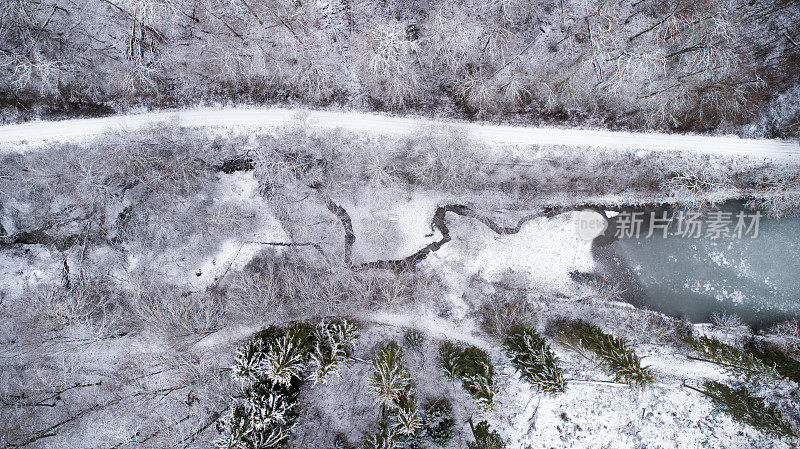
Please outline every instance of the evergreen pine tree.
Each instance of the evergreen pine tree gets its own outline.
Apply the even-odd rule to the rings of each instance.
[[[224,449],[243,449],[248,447],[247,442],[250,440],[253,430],[249,414],[244,404],[236,400],[228,411],[220,420],[220,436],[216,442],[217,447]]]
[[[490,429],[489,425],[486,421],[482,421],[476,425],[473,425],[471,417],[469,421],[475,442],[467,442],[467,449],[505,449],[505,443],[499,434],[495,431]]]
[[[479,348],[472,346],[462,350],[446,340],[440,347],[440,364],[448,377],[461,380],[462,386],[481,407],[492,408],[495,386],[495,370],[487,353]]]
[[[496,388],[494,383],[495,379],[495,372],[494,367],[486,352],[476,347],[472,346],[462,351],[459,357],[459,370],[461,374],[463,388],[471,395],[480,406],[487,408],[491,408],[493,404],[494,392]]]
[[[337,374],[340,366],[346,359],[358,334],[355,324],[346,320],[342,320],[319,324],[315,330],[314,347],[310,355],[311,371],[309,378],[315,386],[318,383],[326,384],[330,374]]]
[[[388,421],[384,420],[379,424],[377,432],[366,437],[362,447],[365,449],[398,449],[402,446],[399,441],[398,436],[393,426],[390,425]]]
[[[397,408],[392,414],[392,419],[396,429],[399,434],[405,436],[411,436],[421,427],[422,421],[420,413],[414,393],[409,389],[400,394],[397,403]]]
[[[446,447],[452,438],[453,434],[453,430],[455,423],[452,416],[452,409],[448,402],[441,402],[430,407],[425,412],[423,420],[423,437],[427,438],[435,444],[441,447]]]
[[[369,385],[371,389],[377,396],[377,402],[390,409],[395,409],[398,405],[398,399],[403,392],[411,383],[411,377],[404,363],[402,351],[396,342],[392,341],[384,347],[372,361],[372,374],[370,378]]]
[[[289,333],[279,337],[270,344],[261,361],[258,365],[258,368],[262,374],[267,379],[276,384],[284,386],[289,386],[293,378],[299,378],[304,368],[305,357],[306,355],[296,339]]]
[[[221,435],[217,442],[218,447],[227,449],[240,448],[274,448],[283,447],[296,423],[297,415],[295,409],[299,388],[296,384],[292,389],[270,384],[267,380],[245,387],[243,399],[236,399],[230,410],[221,420]]]
[[[623,338],[604,333],[601,329],[583,321],[579,321],[573,326],[579,345],[595,353],[601,359],[601,364],[607,368],[617,381],[623,381],[636,386],[642,387],[653,382],[653,372],[649,367],[641,365],[641,360],[629,346],[627,341]]]
[[[779,350],[766,347],[752,347],[752,353],[765,365],[772,368],[777,374],[800,385],[800,361],[794,359],[784,352]]]
[[[715,381],[706,381],[703,386],[703,390],[697,390],[709,397],[714,405],[737,421],[750,425],[755,428],[774,435],[784,437],[798,437],[798,433],[793,429],[790,423],[786,421],[775,405],[766,405],[763,399],[751,396],[744,387],[733,389],[726,385]]]
[[[439,351],[439,358],[440,364],[446,376],[453,381],[457,380],[461,377],[461,373],[459,369],[459,364],[460,350],[449,341],[446,341],[441,344]]]
[[[254,382],[259,376],[260,370],[259,365],[263,357],[263,340],[252,338],[237,350],[233,370],[234,377],[241,382]]]
[[[420,350],[425,340],[425,338],[423,334],[415,330],[408,330],[404,336],[404,340],[407,347],[411,349]]]
[[[773,364],[768,364],[751,352],[745,351],[724,343],[713,337],[701,336],[699,338],[687,337],[686,340],[690,347],[698,353],[705,359],[720,366],[728,372],[732,374],[739,375],[749,378],[756,376],[763,377],[769,379],[775,379],[780,377]]]
[[[566,382],[563,369],[559,364],[558,359],[544,340],[535,330],[519,326],[511,327],[509,334],[504,343],[504,347],[511,360],[512,364],[518,371],[522,379],[536,386],[539,390],[551,393],[560,393],[566,391]]]
[[[257,333],[237,351],[236,361],[233,369],[235,378],[242,382],[243,390],[242,399],[236,399],[230,410],[220,421],[221,435],[217,442],[218,447],[229,449],[263,449],[284,447],[297,420],[296,404],[303,381],[302,374],[310,347],[310,327],[300,322],[286,329],[271,327]]]
[[[369,381],[370,389],[377,395],[377,401],[382,407],[381,420],[378,431],[365,440],[364,447],[372,448],[379,447],[401,447],[412,448],[418,442],[422,425],[422,416],[418,407],[413,380],[404,363],[402,351],[397,343],[393,341],[386,345],[372,361],[372,373]]]
[[[249,392],[245,404],[251,420],[255,429],[265,429],[273,427],[281,427],[285,426],[292,421],[292,414],[295,404],[295,399],[288,392],[272,388],[264,388],[261,386],[254,391]]]
[[[453,435],[454,421],[452,417],[452,409],[448,402],[438,402],[424,410],[419,411],[419,423],[415,425],[415,429],[413,433],[400,435],[405,449],[417,449],[430,448],[431,444],[442,447],[447,447]]]

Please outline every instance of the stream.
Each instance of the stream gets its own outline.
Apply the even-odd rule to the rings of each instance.
[[[624,289],[621,298],[640,307],[646,307],[672,316],[688,318],[691,322],[707,322],[714,311],[738,315],[746,324],[760,329],[782,320],[800,318],[800,217],[770,218],[747,209],[739,202],[728,202],[694,217],[668,207],[658,207],[646,209],[623,209],[609,219],[609,226],[604,235],[594,240],[593,251],[602,275],[609,277]],[[670,223],[660,218],[673,218]],[[651,223],[651,212],[656,219]]]

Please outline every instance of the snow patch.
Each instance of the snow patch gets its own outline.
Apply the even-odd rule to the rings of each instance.
[[[23,249],[19,248],[11,249],[0,252],[0,304],[6,300],[20,297],[25,290],[41,284],[48,283],[54,284],[60,281],[62,274],[63,260],[56,257],[49,249],[41,245],[28,245]]]
[[[479,274],[491,282],[500,281],[503,276],[511,271],[524,274],[532,287],[545,291],[556,291],[562,293],[576,293],[577,288],[569,273],[574,271],[589,272],[595,269],[595,263],[591,253],[591,242],[582,240],[576,231],[578,212],[570,212],[551,218],[542,217],[534,219],[525,224],[517,234],[503,235],[496,235],[481,224],[473,224],[471,232],[465,229],[464,222],[470,218],[451,219],[451,233],[454,242],[436,253],[436,257],[461,262],[468,274]]]
[[[434,241],[441,239],[441,233],[432,231],[431,220],[438,203],[438,196],[425,192],[410,192],[389,189],[370,191],[368,195],[364,194],[354,200],[340,202],[351,217],[354,232],[356,237],[353,247],[353,262],[362,263],[380,260],[401,259],[410,255]]]
[[[215,254],[201,261],[182,274],[181,278],[188,279],[188,284],[195,288],[202,288],[210,286],[230,271],[241,270],[255,255],[266,247],[262,242],[287,243],[291,240],[275,217],[270,213],[271,209],[269,205],[258,193],[258,183],[252,172],[236,172],[231,174],[220,174],[217,192],[214,198],[215,202],[232,204],[251,211],[256,214],[260,226],[251,232],[227,238],[221,241]],[[283,248],[277,247],[278,252]]]

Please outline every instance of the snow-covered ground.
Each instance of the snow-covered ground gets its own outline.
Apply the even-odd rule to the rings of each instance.
[[[414,329],[426,335],[424,350],[406,352],[423,400],[445,397],[453,403],[458,435],[448,448],[464,447],[471,438],[465,419],[486,420],[508,441],[508,449],[544,447],[574,448],[683,447],[745,448],[793,446],[746,426],[713,409],[706,397],[681,385],[684,378],[696,385],[706,379],[727,381],[730,377],[709,363],[687,359],[686,352],[670,342],[650,323],[666,317],[607,300],[573,279],[572,272],[591,272],[594,268],[590,242],[579,238],[576,225],[577,212],[528,219],[515,234],[499,234],[475,217],[448,213],[445,217],[451,240],[417,266],[422,274],[432,274],[443,283],[390,305],[382,302],[350,312],[364,326],[353,363],[328,385],[304,392],[304,408],[296,437],[300,447],[330,447],[333,432],[344,432],[354,445],[373,429],[378,410],[366,386],[370,358],[389,338],[401,341],[406,330]],[[254,322],[223,322],[217,327],[171,338],[132,333],[104,341],[57,348],[70,356],[77,372],[103,364],[102,378],[120,378],[117,364],[130,363],[132,380],[180,367],[191,381],[184,385],[175,374],[155,378],[130,394],[143,396],[177,384],[181,389],[169,400],[160,397],[117,411],[110,408],[44,439],[42,447],[120,447],[119,440],[139,441],[151,432],[139,430],[140,420],[160,429],[178,426],[177,439],[200,432],[196,447],[209,447],[217,434],[206,418],[228,402],[226,382],[235,347],[263,325],[278,321],[278,313]],[[140,264],[149,263],[172,285],[201,292],[226,274],[238,272],[265,247],[261,242],[316,242],[335,256],[342,246],[342,225],[318,197],[285,202],[293,209],[281,215],[276,206],[259,193],[259,181],[251,170],[217,175],[207,189],[188,197],[187,203],[204,203],[200,220],[184,239],[167,247],[126,248],[130,253],[152,253],[152,258],[131,254],[121,273],[107,273],[117,280]],[[501,348],[501,340],[487,331],[480,315],[485,305],[504,301],[502,288],[513,290],[528,302],[530,319],[543,334],[547,323],[562,318],[585,318],[613,333],[628,337],[655,374],[655,385],[643,390],[612,382],[610,375],[548,335],[570,378],[567,393],[554,397],[539,394],[520,379]],[[373,187],[332,192],[331,198],[349,212],[354,234],[353,263],[402,258],[443,237],[430,223],[436,208],[453,201],[452,193]],[[474,137],[501,143],[562,144],[620,148],[668,149],[797,157],[796,144],[777,141],[755,141],[724,137],[676,136],[577,130],[549,130],[460,123]],[[459,385],[444,378],[436,360],[437,346],[443,339],[478,346],[488,352],[499,373],[495,409],[480,411]],[[0,128],[0,148],[25,150],[49,139],[80,140],[110,129],[133,128],[175,116],[174,112],[48,123],[41,122]],[[6,303],[25,300],[25,289],[60,282],[62,259],[36,244],[0,251],[0,298]],[[241,109],[229,110],[202,109],[177,112],[179,122],[192,127],[216,127],[223,130],[278,126],[297,119],[293,109]],[[382,133],[408,133],[443,122],[363,114],[306,111],[304,120],[318,126]],[[36,352],[10,345],[0,346],[0,356],[11,365],[21,348],[36,361]],[[82,397],[65,395],[56,412],[94,400],[91,392]],[[519,217],[503,216],[487,207],[480,211],[504,226],[513,226]],[[8,326],[2,341],[15,339],[19,330]],[[150,367],[137,360],[145,356],[160,359]],[[154,447],[170,440],[164,434],[150,444]],[[304,234],[293,234],[292,221]],[[192,395],[202,396],[201,410]],[[112,419],[114,425],[91,426]],[[109,382],[111,394],[121,391]],[[86,383],[96,378],[76,378]]]
[[[744,139],[733,136],[714,136],[625,132],[591,129],[510,126],[416,117],[403,117],[347,111],[328,111],[278,107],[264,108],[245,107],[225,108],[197,108],[59,121],[35,121],[21,124],[0,126],[0,152],[12,150],[23,151],[48,142],[85,140],[107,131],[136,129],[154,122],[175,122],[187,127],[198,128],[237,129],[241,130],[273,128],[300,121],[312,126],[389,135],[407,135],[426,129],[441,127],[455,127],[476,139],[491,143],[511,145],[562,145],[627,150],[687,151],[725,155],[745,155],[778,159],[800,157],[800,142],[784,140]]]

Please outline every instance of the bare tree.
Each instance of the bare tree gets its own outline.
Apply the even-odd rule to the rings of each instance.
[[[393,107],[403,107],[410,101],[418,99],[423,90],[424,84],[424,74],[420,62],[422,50],[418,42],[409,38],[403,25],[398,23],[392,24],[382,24],[366,30],[355,37],[362,80],[370,89],[371,94],[375,97],[383,99]]]

